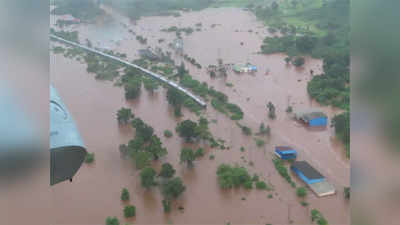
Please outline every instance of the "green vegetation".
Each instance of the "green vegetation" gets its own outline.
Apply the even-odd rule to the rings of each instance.
[[[147,167],[143,169],[142,170],[140,173],[141,181],[141,185],[146,188],[148,189],[153,186],[156,186],[157,184],[156,180],[155,179],[156,175],[156,171],[152,168],[151,167]]]
[[[266,190],[267,188],[267,184],[263,181],[257,181],[256,184],[256,189],[262,190]]]
[[[270,119],[274,119],[276,118],[275,107],[273,103],[272,102],[268,102],[267,107],[267,108],[269,112],[268,111],[268,116]]]
[[[272,194],[268,194],[267,198],[268,197],[270,199],[274,198],[273,197],[273,195]]]
[[[161,170],[159,174],[160,177],[167,178],[172,178],[174,176],[176,171],[170,163],[166,163],[162,164]]]
[[[211,154],[209,157],[210,160],[214,160],[215,159],[215,155]]]
[[[198,148],[195,153],[195,157],[198,158],[199,157],[203,157],[204,155],[204,149],[202,148]]]
[[[261,139],[256,138],[255,140],[256,142],[257,147],[263,147],[265,145],[265,141]]]
[[[187,0],[183,1],[169,0],[154,0],[150,1],[132,0],[104,0],[105,4],[109,4],[118,9],[129,17],[133,20],[137,20],[144,16],[160,15],[161,16],[179,16],[179,13],[175,12],[178,10],[200,10],[208,7],[213,1],[207,0]]]
[[[146,90],[150,92],[152,95],[156,89],[157,90],[159,86],[159,81],[156,80],[156,79],[149,77],[143,77],[142,80],[143,78],[143,83]]]
[[[293,107],[292,106],[288,106],[286,110],[287,113],[292,113],[293,111]]]
[[[272,160],[276,169],[277,169],[278,173],[283,177],[290,183],[292,187],[294,187],[296,186],[294,182],[292,180],[289,174],[287,169],[283,163],[282,159],[276,158]]]
[[[199,69],[203,68],[202,67],[195,59],[190,57],[186,54],[185,53],[184,58],[185,60],[189,62],[193,65],[197,67]]]
[[[343,113],[335,116],[332,120],[332,124],[331,126],[335,127],[335,132],[338,139],[342,141],[345,145],[346,149],[346,156],[350,158],[350,115],[349,111],[347,111]]]
[[[242,125],[238,123],[237,124],[241,129],[243,134],[247,136],[251,136],[252,135],[252,131],[251,128],[248,127],[244,125]]]
[[[190,120],[185,120],[185,121],[178,123],[177,128],[176,126],[176,131],[179,135],[180,137],[185,138],[186,142],[191,142],[192,138],[197,138],[199,135],[197,128],[197,123]]]
[[[294,65],[297,67],[300,67],[304,65],[305,64],[305,60],[304,57],[296,57],[292,63]]]
[[[147,44],[147,38],[142,37],[144,36],[138,35],[136,37],[137,42],[138,40],[139,42],[139,43],[143,44]]]
[[[172,137],[173,135],[172,131],[168,130],[165,130],[164,132],[164,136],[168,138]]]
[[[304,201],[301,201],[300,204],[305,207],[309,205],[310,204]]]
[[[161,192],[163,195],[165,199],[165,200],[170,201],[170,200],[178,198],[186,189],[180,177],[175,177],[162,184],[161,188]]]
[[[221,188],[228,189],[234,187],[240,187],[238,186],[243,185],[247,182],[252,180],[246,168],[240,167],[233,167],[229,165],[223,164],[218,167],[217,174],[218,178],[218,182]]]
[[[89,164],[94,162],[95,158],[95,157],[94,153],[87,153],[85,160],[85,162]]]
[[[296,193],[298,197],[303,198],[307,196],[307,189],[304,187],[299,187],[296,189]]]
[[[58,36],[64,39],[68,40],[72,42],[79,43],[78,31],[65,31],[61,30],[59,31],[55,31],[52,27],[50,30],[51,35],[52,34]]]
[[[344,195],[345,199],[350,199],[350,189],[351,191],[350,187],[345,187],[344,190]]]
[[[163,199],[162,201],[163,209],[165,213],[169,213],[171,210],[171,201],[170,201]]]
[[[260,135],[264,136],[265,135],[269,136],[271,131],[271,130],[269,126],[265,127],[264,123],[261,123],[259,128],[259,132],[255,135]]]
[[[117,115],[117,119],[120,125],[121,124],[128,124],[129,121],[133,118],[134,118],[134,114],[133,116],[131,109],[130,108],[126,108],[122,107],[119,111],[118,109]]]
[[[243,152],[245,151],[245,149],[242,145],[242,147],[240,147],[240,151]]]
[[[181,150],[180,157],[180,162],[183,163],[187,163],[188,168],[189,167],[193,167],[193,162],[196,158],[194,151],[190,148],[184,148]]]
[[[311,219],[313,222],[317,222],[318,225],[328,225],[328,222],[324,217],[318,210],[314,209],[312,209],[311,212]]]
[[[70,0],[66,1],[57,1],[55,2],[56,8],[54,8],[51,12],[52,14],[59,15],[65,15],[69,14],[76,18],[80,19],[82,21],[90,22],[94,20],[97,16],[101,16],[105,14],[104,10],[101,9],[98,5],[93,2],[95,1],[87,0]]]
[[[119,220],[115,217],[107,217],[106,220],[106,225],[120,225]]]
[[[121,199],[122,201],[126,201],[130,200],[130,196],[129,191],[125,188],[123,188],[121,194]]]
[[[124,215],[127,219],[128,218],[136,216],[136,207],[132,205],[127,205],[128,206],[125,206],[124,211]]]

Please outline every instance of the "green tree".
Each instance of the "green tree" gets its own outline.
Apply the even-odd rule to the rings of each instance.
[[[157,183],[155,179],[156,175],[156,171],[152,168],[151,167],[147,167],[143,169],[142,170],[140,174],[141,180],[141,185],[146,188],[149,188],[153,186],[157,185]]]
[[[132,79],[127,82],[124,87],[125,91],[125,98],[128,100],[135,99],[140,95],[141,91],[141,82],[140,78],[134,78],[136,79]]]
[[[296,193],[298,197],[305,198],[303,197],[307,196],[307,189],[304,187],[299,187],[296,189]]]
[[[287,65],[288,64],[291,62],[292,58],[291,57],[287,57],[284,59]]]
[[[123,188],[121,194],[121,200],[124,201],[128,201],[130,199],[130,195],[128,190],[125,188]]]
[[[267,189],[267,184],[263,181],[256,181],[256,188],[260,190],[264,190]]]
[[[106,225],[120,225],[119,220],[115,217],[107,217],[106,220]]]
[[[335,129],[336,136],[345,144],[346,148],[346,153],[347,157],[350,157],[350,114],[348,111],[341,114],[335,116],[332,120],[332,125]]]
[[[183,148],[181,151],[180,155],[180,159],[181,163],[187,163],[188,168],[189,167],[193,167],[193,161],[196,159],[194,151],[190,148]]]
[[[194,138],[198,137],[199,134],[197,128],[197,123],[190,120],[186,120],[177,124],[176,131],[179,135],[181,137],[185,138],[186,142],[190,142],[192,138]]]
[[[168,130],[165,130],[164,132],[164,136],[168,138],[172,137],[173,135],[172,131]]]
[[[172,87],[168,89],[167,94],[167,99],[168,103],[175,107],[179,107],[183,104],[184,100],[184,96],[183,95],[180,91],[175,88],[172,88]]]
[[[345,199],[350,199],[350,187],[345,187],[344,190],[344,195]]]
[[[195,153],[194,152],[195,158],[196,158],[204,156],[204,149],[202,148],[198,148]]]
[[[169,213],[171,210],[171,201],[169,200],[163,199],[162,201],[163,209],[165,213]]]
[[[177,73],[178,77],[182,78],[187,72],[185,68],[185,65],[182,61],[180,65],[177,69]]]
[[[144,151],[140,151],[138,152],[134,152],[132,155],[132,157],[134,161],[136,168],[139,169],[146,168],[144,167],[149,166],[151,161],[152,157],[151,153]]]
[[[304,57],[296,57],[294,61],[293,60],[293,65],[297,66],[295,67],[300,67],[304,65],[305,61]]]
[[[162,165],[161,170],[159,174],[159,176],[163,177],[164,178],[172,178],[175,174],[176,171],[170,163],[165,163],[163,164]]]
[[[134,114],[133,116],[131,109],[130,108],[126,108],[122,107],[119,111],[118,109],[117,115],[117,119],[120,124],[126,124],[128,123],[130,119],[134,118]]]
[[[134,217],[136,214],[136,207],[132,205],[127,205],[126,207],[125,205],[124,212],[124,216],[127,218]]]
[[[303,53],[310,53],[314,48],[317,43],[317,39],[315,37],[311,37],[311,36],[306,35],[304,36],[298,37],[296,40],[296,46],[299,51]]]
[[[270,119],[274,119],[276,118],[275,107],[273,103],[272,102],[268,102],[267,107],[269,111],[268,115]]]
[[[154,91],[158,89],[159,85],[157,81],[152,78],[148,78],[144,79],[144,85],[145,89],[149,91],[152,95],[154,92]]]
[[[162,144],[160,139],[155,135],[153,135],[150,140],[148,144],[145,148],[146,151],[152,154],[154,160],[158,160],[161,157],[167,154],[167,152],[166,148],[162,147]]]
[[[276,11],[277,9],[278,11],[279,5],[276,1],[275,1],[271,4],[271,8]]]
[[[89,164],[94,162],[95,157],[94,153],[87,153],[85,160],[85,162]]]
[[[161,191],[165,199],[169,200],[178,198],[186,189],[180,177],[175,177],[162,184]]]

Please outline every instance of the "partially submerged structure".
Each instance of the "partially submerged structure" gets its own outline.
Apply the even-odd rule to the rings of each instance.
[[[247,64],[235,64],[233,67],[233,71],[234,71],[238,73],[248,73],[257,72],[257,68],[256,66],[249,63],[245,63]]]
[[[297,161],[291,164],[291,170],[298,175],[301,180],[305,182],[310,189],[319,197],[321,197],[334,194],[336,193],[335,189],[331,184],[327,182],[324,176],[318,172],[318,171],[305,161]]]
[[[296,113],[296,119],[303,121],[306,124],[312,127],[320,127],[327,126],[328,122],[328,118],[327,118],[326,114],[321,111],[317,109],[311,109],[307,110],[299,112]]]
[[[183,54],[183,50],[184,44],[182,39],[180,38],[176,38],[178,39],[175,39],[171,45],[172,48],[178,53]]]
[[[295,159],[296,159],[297,155],[297,151],[293,148],[288,146],[276,146],[275,149],[275,155],[276,155],[280,158],[284,160]]]
[[[73,177],[79,169],[85,159],[87,152],[74,121],[62,101],[55,89],[50,85],[50,186],[66,180],[72,180]]]

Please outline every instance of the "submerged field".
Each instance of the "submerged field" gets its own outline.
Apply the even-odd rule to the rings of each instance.
[[[212,148],[205,142],[187,144],[175,131],[176,123],[189,119],[196,121],[200,117],[183,106],[182,111],[183,117],[174,117],[174,110],[168,103],[166,96],[167,90],[161,87],[153,93],[144,90],[135,100],[125,101],[124,89],[108,81],[96,79],[92,73],[87,73],[85,62],[74,60],[59,54],[51,54],[51,82],[57,89],[75,119],[88,150],[95,153],[96,158],[94,164],[82,166],[72,183],[66,182],[52,188],[52,198],[57,202],[63,202],[51,211],[56,224],[104,224],[106,216],[117,216],[122,223],[153,224],[171,223],[183,224],[311,224],[310,214],[312,209],[317,208],[331,224],[347,224],[349,219],[349,205],[343,196],[343,188],[349,186],[349,163],[344,154],[344,146],[335,137],[334,129],[329,126],[322,130],[310,130],[292,119],[293,114],[286,112],[288,106],[292,106],[294,110],[309,108],[320,108],[331,118],[344,110],[320,105],[310,98],[307,91],[307,83],[312,79],[311,70],[318,74],[323,73],[322,60],[306,57],[305,65],[299,68],[286,64],[284,54],[258,55],[264,38],[272,35],[265,26],[253,13],[237,8],[209,8],[194,12],[180,12],[180,16],[158,16],[144,17],[134,23],[125,15],[109,7],[102,8],[112,18],[111,22],[100,20],[91,24],[79,24],[68,26],[65,30],[78,31],[80,43],[85,43],[86,39],[95,47],[106,49],[125,54],[128,62],[139,58],[138,50],[159,47],[165,52],[172,52],[171,57],[178,66],[182,61],[192,78],[205,83],[229,97],[229,101],[239,106],[245,116],[238,122],[252,130],[254,135],[246,136],[234,120],[212,107],[211,103],[199,114],[208,119],[210,130],[214,137],[224,141],[223,148]],[[130,108],[135,115],[153,127],[154,131],[168,150],[168,155],[151,164],[158,172],[163,162],[171,163],[186,186],[186,191],[174,202],[170,213],[164,214],[161,202],[163,197],[156,188],[149,190],[141,187],[139,173],[131,161],[121,159],[118,146],[129,142],[136,132],[128,126],[118,126],[115,113],[122,107]],[[321,172],[337,188],[337,195],[318,199],[310,190],[304,200],[296,196],[296,190],[278,174],[273,163],[273,148],[277,145],[291,145],[299,151],[299,160],[306,160]],[[216,173],[218,166],[223,163],[242,166],[268,184],[270,190],[244,189],[223,190],[219,187]],[[258,72],[251,74],[238,74],[228,71],[226,76],[209,77],[206,66],[218,64],[218,59],[223,59],[225,64],[250,62],[258,67]],[[176,32],[164,32],[174,26],[181,28],[193,28],[193,33],[181,35],[184,43],[184,53],[195,60],[201,67],[193,65],[168,46],[176,37]],[[194,168],[189,168],[180,162],[179,153],[183,147],[203,147],[206,155],[194,161]],[[123,204],[119,199],[122,188],[127,188],[131,194],[131,203],[136,206],[136,216],[132,219],[123,219]],[[271,101],[276,108],[276,119],[269,119],[266,106]],[[270,136],[256,135],[262,122],[270,127]],[[304,185],[300,180],[291,175],[298,188]],[[166,129],[174,132],[170,139],[163,135]],[[53,26],[58,16],[53,16],[51,22]],[[138,36],[147,39],[145,44]],[[309,203],[303,207],[302,201]]]

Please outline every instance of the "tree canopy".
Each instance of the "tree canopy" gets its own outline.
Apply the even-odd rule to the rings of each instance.
[[[176,171],[170,163],[166,163],[162,164],[161,170],[159,174],[160,177],[167,178],[172,178],[174,176]]]
[[[141,185],[146,188],[149,188],[153,186],[157,185],[157,183],[155,179],[156,175],[156,171],[152,168],[151,167],[147,167],[143,169],[142,170],[140,173],[141,181]]]
[[[186,189],[186,188],[182,181],[180,177],[176,177],[169,180],[162,184],[161,191],[166,200],[174,199],[178,198]]]

